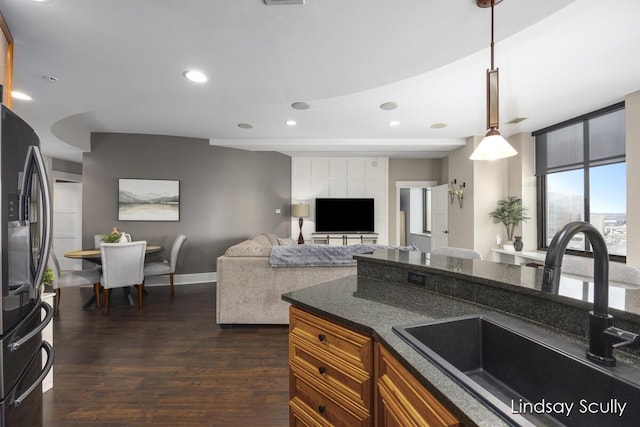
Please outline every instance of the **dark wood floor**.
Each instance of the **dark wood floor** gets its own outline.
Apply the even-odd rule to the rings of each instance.
[[[69,426],[234,426],[288,426],[288,395],[287,328],[275,326],[220,329],[215,322],[215,284],[177,286],[175,299],[170,299],[168,287],[149,287],[142,312],[126,303],[120,290],[113,291],[109,316],[105,316],[94,307],[89,311],[80,310],[87,291],[74,288],[63,291],[59,316],[54,321],[54,346],[56,357],[54,367],[54,388],[44,394],[44,425],[48,427]]]

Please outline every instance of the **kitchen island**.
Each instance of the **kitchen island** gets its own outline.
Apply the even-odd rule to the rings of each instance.
[[[482,261],[430,256],[426,254],[389,250],[358,256],[358,276],[353,276],[285,294],[283,298],[296,308],[370,337],[387,351],[439,402],[463,425],[500,426],[513,424],[493,410],[403,340],[392,330],[393,326],[421,323],[439,319],[496,311],[514,316],[543,328],[548,335],[567,342],[581,351],[587,347],[583,338],[589,306],[587,291],[583,299],[542,292],[539,287],[541,273],[536,269]],[[630,288],[624,291],[627,310],[612,310],[617,322],[637,332],[640,318],[634,304],[639,290]],[[627,365],[636,369],[640,366],[635,356],[616,351],[616,356]],[[370,422],[372,426],[377,404],[372,404]],[[526,425],[530,422],[523,417],[518,424]],[[374,377],[371,386],[376,387]],[[588,283],[582,285],[588,290]]]

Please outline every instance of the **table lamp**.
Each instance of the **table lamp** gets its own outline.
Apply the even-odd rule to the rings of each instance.
[[[310,206],[311,205],[301,203],[292,205],[291,209],[291,213],[292,217],[299,217],[299,223],[300,233],[298,239],[298,244],[304,244],[304,239],[302,234],[303,218],[308,217],[310,213]]]

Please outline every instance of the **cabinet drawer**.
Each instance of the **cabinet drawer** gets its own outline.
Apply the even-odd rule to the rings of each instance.
[[[291,363],[333,392],[343,395],[347,399],[365,409],[370,411],[372,387],[371,378],[369,373],[355,367],[340,360],[318,348],[310,346],[303,340],[292,334],[289,341],[289,359]]]
[[[292,306],[290,310],[290,323],[289,328],[290,334],[296,336],[317,347],[367,372],[372,372],[372,339],[359,333],[333,323],[325,319],[300,310]]]
[[[330,397],[323,393],[313,378],[309,376],[303,371],[292,365],[290,371],[290,392],[293,397],[290,403],[290,407],[295,406],[301,409],[304,414],[309,415],[316,419],[322,420],[332,426],[343,427],[371,426],[371,418],[370,414],[357,406],[348,404],[344,402],[338,403]],[[339,396],[331,396],[339,400]]]
[[[377,381],[377,396],[378,417],[382,426],[385,419],[391,422],[387,425],[394,425],[398,422],[411,426],[450,427],[461,425],[459,421],[428,391],[379,343],[376,347]]]
[[[295,398],[289,402],[290,423],[290,427],[330,427],[330,424],[318,416],[306,405],[297,398]]]

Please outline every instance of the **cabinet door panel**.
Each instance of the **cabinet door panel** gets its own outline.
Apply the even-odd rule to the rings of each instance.
[[[379,344],[376,347],[378,397],[376,402],[380,405],[386,402],[385,410],[392,410],[396,408],[402,408],[393,413],[399,418],[405,417],[411,420],[410,425],[436,427],[444,427],[461,426],[460,422],[396,360]],[[384,414],[384,410],[378,406],[378,418],[382,421],[389,416]]]
[[[396,400],[390,387],[388,387],[382,380],[378,384],[378,399],[377,403],[378,407],[378,425],[386,427],[410,427],[417,426],[405,412],[400,404]]]

